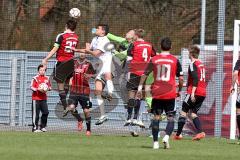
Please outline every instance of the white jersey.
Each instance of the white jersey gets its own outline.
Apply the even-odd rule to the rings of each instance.
[[[106,37],[108,36],[100,37],[97,36],[93,38],[91,44],[90,49],[94,51],[95,50],[99,50],[103,52],[103,53],[98,56],[98,58],[102,61],[100,62],[101,64],[99,69],[99,73],[96,78],[99,79],[101,79],[102,75],[106,73],[111,73],[112,56],[112,55],[111,51],[107,51],[106,48],[109,43],[110,45],[110,42],[108,38]]]

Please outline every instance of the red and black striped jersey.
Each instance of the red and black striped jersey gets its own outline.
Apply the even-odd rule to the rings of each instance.
[[[57,38],[56,36],[56,41],[54,45],[54,46],[58,47],[57,53],[56,56],[57,61],[62,62],[67,61],[73,58],[74,56],[74,51],[70,48],[74,47],[75,49],[78,44],[78,35],[76,33],[72,32],[63,32],[65,33],[58,34]]]
[[[82,62],[79,60],[74,60],[74,71],[72,79],[71,92],[71,93],[80,94],[89,95],[90,93],[89,81],[89,77],[94,74],[95,74],[95,71],[92,64],[89,61],[85,60]]]

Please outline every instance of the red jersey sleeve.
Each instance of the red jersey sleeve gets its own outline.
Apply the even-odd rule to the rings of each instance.
[[[34,77],[31,82],[30,88],[32,89],[30,90],[37,91],[38,90],[37,83],[36,79]]]

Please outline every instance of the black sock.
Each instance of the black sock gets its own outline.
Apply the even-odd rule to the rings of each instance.
[[[168,121],[166,128],[166,132],[165,130],[167,136],[168,134],[170,136],[172,133],[174,129],[174,120],[172,116]]]
[[[197,133],[201,133],[202,132],[201,123],[199,117],[197,117],[193,119],[193,121],[194,125],[197,130]]]
[[[91,131],[91,117],[87,117],[86,120],[87,131]]]
[[[60,90],[59,92],[59,96],[62,104],[64,108],[64,111],[67,107],[67,104],[66,95],[64,90]]]
[[[153,120],[152,123],[152,130],[153,140],[154,142],[158,141],[158,137],[159,127],[159,120]]]
[[[141,101],[140,100],[136,100],[136,104],[134,108],[134,115],[133,119],[137,119],[139,114],[140,104],[141,106]]]
[[[176,135],[179,136],[182,132],[184,126],[186,122],[186,117],[182,117],[180,116],[178,120],[178,129]]]
[[[80,115],[80,113],[79,115],[77,110],[74,111],[72,111],[72,115],[79,121],[77,122],[83,121]]]
[[[129,107],[129,105],[127,111],[128,113],[127,120],[131,119],[133,110],[133,107]]]
[[[238,129],[239,133],[239,138],[240,136],[240,115],[237,115],[236,117]]]

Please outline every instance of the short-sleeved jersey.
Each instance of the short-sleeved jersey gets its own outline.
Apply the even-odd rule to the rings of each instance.
[[[199,60],[196,60],[192,62],[191,63],[188,70],[188,78],[187,89],[187,93],[190,94],[192,93],[192,90],[193,86],[197,87],[196,92],[195,90],[195,95],[202,96],[206,97],[206,91],[205,72],[205,68],[203,63]]]
[[[31,83],[31,89],[36,90],[32,92],[32,100],[46,100],[47,98],[47,94],[45,93],[43,93],[39,91],[38,90],[39,85],[43,83],[47,84],[49,89],[51,89],[51,84],[48,76],[41,75],[37,75],[33,77]]]
[[[89,61],[86,60],[82,62],[78,61],[80,60],[75,60],[74,63],[74,71],[72,79],[71,92],[72,93],[77,94],[81,94],[88,95],[90,94],[89,79],[85,77],[88,73],[90,75],[95,74],[95,71],[92,65]]]
[[[156,53],[151,43],[144,41],[134,41],[129,47],[128,52],[128,56],[131,56],[132,58],[132,59],[129,65],[129,72],[132,73],[136,74],[136,75],[140,76],[144,74],[144,71],[151,58],[152,57],[156,55]]]
[[[151,87],[151,91],[153,99],[175,99],[177,94],[176,93],[176,77],[179,77],[183,75],[182,68],[180,63],[178,59],[174,56],[168,53],[160,53],[160,54],[153,57],[152,58],[149,63],[148,66],[145,71],[145,75],[149,75],[153,70],[154,81]]]
[[[102,37],[97,36],[93,38],[90,46],[90,49],[94,51],[94,50],[98,50],[102,51],[102,54],[100,55],[99,56],[100,59],[104,59],[105,56],[112,56],[111,51],[106,50],[108,44],[110,44],[110,42],[108,38],[106,37],[108,36],[104,36]]]
[[[240,60],[237,60],[237,61],[234,67],[234,71],[238,71],[238,82],[240,82],[240,71],[239,73],[240,69]]]
[[[56,36],[56,41],[54,45],[54,46],[58,47],[57,53],[56,56],[57,61],[62,62],[67,61],[73,58],[74,56],[74,51],[70,48],[75,47],[78,45],[78,35],[76,33],[72,32],[63,32],[65,33],[58,34],[57,38]]]

